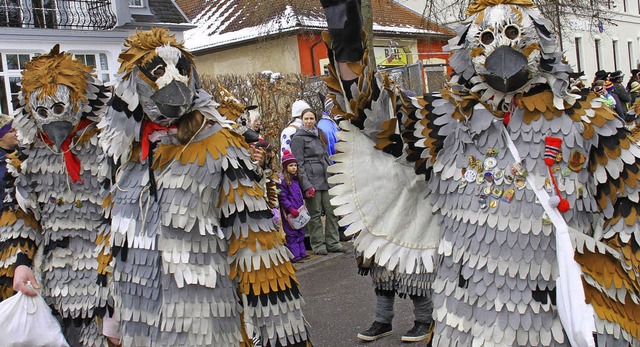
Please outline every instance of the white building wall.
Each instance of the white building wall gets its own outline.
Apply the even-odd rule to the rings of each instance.
[[[591,82],[596,71],[603,70],[610,72],[620,69],[625,75],[625,85],[631,70],[637,68],[640,63],[640,13],[639,2],[634,0],[627,0],[627,12],[623,11],[622,0],[618,0],[614,15],[615,25],[605,24],[600,28],[596,25],[589,25],[588,21],[576,19],[573,23],[573,28],[568,28],[563,34],[563,46],[565,57],[575,71],[581,70],[585,72],[585,81]]]

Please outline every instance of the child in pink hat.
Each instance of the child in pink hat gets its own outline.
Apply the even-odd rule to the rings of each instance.
[[[282,223],[286,238],[286,245],[293,255],[292,262],[298,262],[307,256],[304,242],[305,234],[305,228],[295,229],[286,221],[287,214],[296,217],[299,215],[299,210],[304,204],[303,195],[299,181],[298,172],[297,161],[290,151],[285,150],[282,156],[282,169],[281,182],[279,186],[279,200],[282,217]]]

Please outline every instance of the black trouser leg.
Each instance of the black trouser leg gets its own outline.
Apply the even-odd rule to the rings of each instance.
[[[329,30],[332,40],[332,46],[331,48],[334,52],[335,59],[339,62],[353,62],[358,61],[362,58],[364,51],[361,38],[362,23],[362,19],[360,10],[361,6],[360,0],[320,0],[324,10]]]

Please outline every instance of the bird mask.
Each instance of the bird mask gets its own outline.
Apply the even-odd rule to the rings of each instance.
[[[22,86],[20,97],[21,108],[18,113],[16,120],[19,136],[23,142],[31,143],[38,130],[42,132],[58,149],[80,122],[84,114],[95,110],[98,106],[94,102],[103,103],[97,98],[100,91],[101,84],[90,75],[92,68],[85,65],[64,52],[60,52],[58,44],[49,53],[38,56],[25,65],[25,69],[22,73]]]
[[[453,52],[450,62],[456,74],[451,81],[454,88],[463,89],[480,94],[483,101],[489,101],[497,106],[503,101],[510,102],[514,95],[527,91],[537,84],[548,84],[560,100],[568,96],[569,78],[570,67],[562,61],[562,56],[551,30],[551,23],[544,18],[530,0],[479,0],[471,4],[467,12],[470,16],[457,31],[458,35],[450,40],[446,48]]]
[[[139,102],[145,115],[153,122],[165,126],[173,124],[181,117],[193,109],[200,83],[190,55],[168,30],[155,28],[149,31],[138,32],[127,39],[125,43],[126,51],[120,54],[119,60],[121,64],[119,72],[123,74],[122,80],[131,82],[135,84],[135,89],[116,89],[116,94],[125,101],[132,101],[127,93],[138,92],[136,96],[138,102],[128,102],[129,107],[136,108]]]

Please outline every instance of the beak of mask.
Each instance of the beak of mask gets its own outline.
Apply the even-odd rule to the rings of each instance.
[[[158,90],[150,97],[164,116],[171,119],[175,119],[179,118],[190,108],[194,98],[194,93],[187,85],[179,81],[173,80],[169,84]]]
[[[485,67],[490,74],[483,75],[485,82],[495,90],[505,93],[514,92],[526,84],[529,79],[526,67],[528,63],[527,59],[523,54],[518,52],[507,46],[501,46],[492,52],[486,60]]]
[[[59,149],[72,130],[73,128],[73,124],[67,121],[55,121],[42,126],[43,131],[47,136],[56,146]]]

